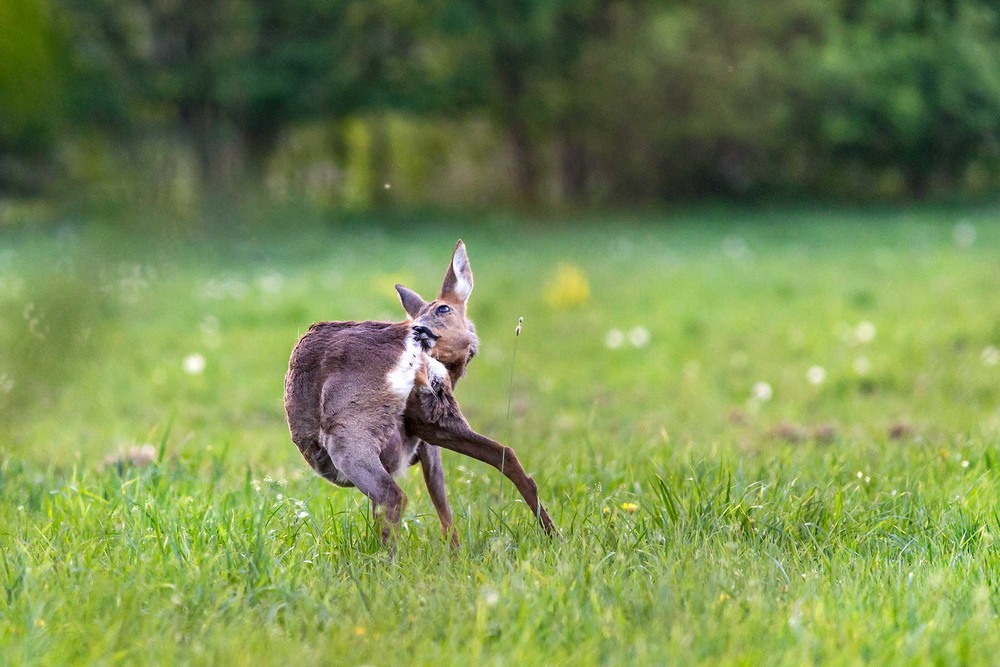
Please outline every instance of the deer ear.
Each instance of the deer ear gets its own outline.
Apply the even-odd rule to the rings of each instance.
[[[416,318],[419,313],[427,303],[414,291],[407,288],[399,284],[396,284],[396,289],[398,293],[403,307],[407,314],[412,318]]]
[[[442,285],[440,299],[452,298],[462,302],[467,301],[473,289],[473,276],[464,243],[460,239],[456,244],[450,264]]]

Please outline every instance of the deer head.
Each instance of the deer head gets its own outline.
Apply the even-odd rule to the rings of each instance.
[[[464,373],[467,365],[478,351],[478,340],[473,323],[468,318],[466,312],[467,301],[473,289],[473,276],[464,243],[458,240],[437,298],[427,303],[418,293],[401,285],[396,285],[402,305],[414,326],[423,328],[421,335],[429,342],[429,354],[446,367],[453,385]]]

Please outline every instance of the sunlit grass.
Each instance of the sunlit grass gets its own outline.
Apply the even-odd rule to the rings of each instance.
[[[46,357],[44,366],[0,358],[7,383],[0,477],[0,653],[5,663],[417,664],[637,664],[747,662],[763,664],[929,662],[990,664],[998,653],[1000,492],[1000,311],[996,297],[1000,220],[992,211],[918,213],[699,215],[575,228],[493,221],[485,225],[313,230],[307,239],[240,239],[193,248],[132,249],[80,237],[8,241],[0,254],[1,345]],[[364,497],[312,477],[288,438],[279,397],[287,356],[298,335],[314,320],[400,316],[391,285],[402,276],[427,297],[439,285],[451,246],[459,234],[467,242],[477,284],[470,306],[484,344],[457,393],[474,426],[515,446],[565,538],[547,541],[509,484],[482,464],[445,454],[446,476],[464,547],[454,553],[444,543],[418,471],[401,482],[410,499],[395,560],[380,546]],[[90,339],[24,337],[47,322],[95,331]],[[60,253],[72,279],[52,277],[43,260]],[[511,389],[514,327],[523,315]]]

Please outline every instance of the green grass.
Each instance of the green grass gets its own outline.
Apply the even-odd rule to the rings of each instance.
[[[298,230],[293,234],[132,247],[90,233],[10,236],[0,242],[0,583],[0,662],[7,664],[707,664],[900,663],[993,664],[1000,650],[1000,364],[991,364],[1000,341],[1000,212],[982,209],[848,212],[698,211],[659,218],[618,216],[569,224],[496,218],[468,224],[424,219]],[[418,471],[401,481],[410,499],[395,560],[379,545],[364,497],[314,478],[288,438],[280,402],[285,364],[298,335],[314,320],[400,318],[392,285],[400,280],[428,296],[438,286],[456,237],[466,240],[477,284],[469,306],[482,338],[481,353],[456,392],[474,427],[514,445],[565,538],[549,543],[506,480],[477,462],[445,453],[446,479],[464,545],[454,553],[444,543]],[[142,468],[105,462],[144,442],[154,446],[158,460]],[[196,353],[206,360],[203,373],[185,373],[184,359]],[[561,264],[574,267],[590,284],[584,296]],[[648,344],[629,344],[636,326],[649,331]],[[806,379],[814,365],[824,369],[819,385]]]

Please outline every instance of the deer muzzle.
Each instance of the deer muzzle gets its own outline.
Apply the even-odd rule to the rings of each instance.
[[[414,340],[419,343],[425,352],[433,348],[440,336],[436,334],[427,327],[422,325],[415,325],[412,329]]]

